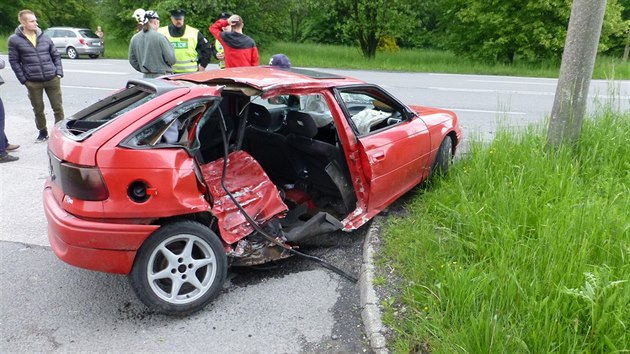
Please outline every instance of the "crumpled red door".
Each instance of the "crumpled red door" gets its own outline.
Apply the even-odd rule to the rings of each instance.
[[[283,217],[288,208],[281,198],[278,190],[257,161],[245,151],[237,151],[229,154],[225,183],[226,187],[251,217],[257,222],[262,224],[276,216]],[[222,158],[200,166],[205,181],[214,200],[212,210],[218,219],[220,235],[226,243],[231,244],[255,231],[221,186],[221,178],[224,159]]]

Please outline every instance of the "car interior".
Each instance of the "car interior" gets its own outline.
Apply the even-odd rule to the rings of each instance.
[[[356,200],[347,165],[332,119],[325,126],[319,127],[309,113],[301,110],[296,102],[300,98],[295,95],[286,95],[281,104],[271,104],[257,96],[252,99],[246,95],[224,90],[221,102],[216,109],[209,113],[209,118],[199,123],[198,134],[199,148],[195,155],[200,164],[205,164],[223,157],[224,151],[221,129],[224,126],[229,152],[243,150],[250,154],[262,167],[271,180],[282,193],[293,195],[307,195],[314,206],[331,211],[335,216],[342,218],[355,208]]]
[[[326,101],[318,94],[285,94],[263,99],[257,93],[245,88],[232,87],[223,91],[220,101],[215,97],[202,98],[179,105],[126,139],[121,145],[133,148],[158,148],[187,147],[201,165],[223,158],[225,151],[223,136],[225,132],[228,152],[244,150],[258,162],[281,193],[295,197],[295,205],[307,200],[318,209],[329,211],[341,220],[355,208],[357,200],[342,145]],[[342,103],[347,118],[358,137],[380,131],[403,121],[407,114],[393,102],[366,89],[335,92],[337,99]],[[153,98],[169,88],[157,85],[155,94],[133,86],[76,114],[83,119],[69,120],[67,128],[75,134],[79,140],[89,136],[93,130]]]

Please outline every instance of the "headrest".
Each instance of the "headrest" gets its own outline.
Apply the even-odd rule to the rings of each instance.
[[[287,127],[290,133],[297,135],[304,136],[309,138],[313,138],[317,133],[318,129],[313,118],[308,114],[303,112],[297,111],[289,111],[287,114]]]
[[[268,130],[272,130],[272,123],[271,116],[268,110],[264,106],[254,103],[250,103],[248,109],[248,122],[252,125],[258,128]]]

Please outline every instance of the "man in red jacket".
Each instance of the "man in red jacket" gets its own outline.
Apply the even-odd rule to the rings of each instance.
[[[242,18],[238,15],[233,15],[226,19],[219,19],[208,28],[211,33],[222,45],[224,49],[225,63],[226,68],[234,67],[255,66],[259,66],[259,54],[254,40],[241,32],[244,24]]]

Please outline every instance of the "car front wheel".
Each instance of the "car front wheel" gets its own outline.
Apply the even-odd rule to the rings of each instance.
[[[221,289],[227,273],[227,257],[218,236],[208,228],[196,222],[190,221],[181,221],[162,226],[149,237],[140,248],[136,257],[130,276],[131,285],[139,299],[148,307],[158,312],[169,315],[184,315],[201,309],[217,296]]]
[[[432,178],[439,175],[446,175],[453,158],[453,144],[451,136],[446,136],[442,142],[440,146],[435,160],[431,172],[431,176]]]
[[[71,59],[77,59],[79,56],[75,48],[73,47],[68,47],[66,51],[67,56]]]

